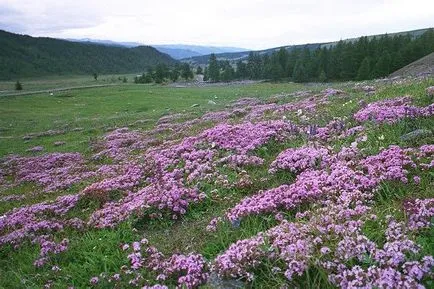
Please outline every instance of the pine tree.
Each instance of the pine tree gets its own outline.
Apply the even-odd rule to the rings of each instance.
[[[214,53],[210,55],[208,69],[208,76],[210,80],[214,82],[218,82],[220,79],[220,69],[215,55]]]
[[[326,82],[327,78],[326,74],[324,70],[325,69],[321,69],[318,77],[318,80],[323,83],[324,82]]]
[[[386,51],[384,51],[381,55],[377,61],[375,65],[374,72],[374,76],[377,77],[383,77],[389,74],[390,73],[390,69],[391,59],[390,54]]]
[[[228,82],[234,79],[235,75],[235,72],[232,66],[231,66],[228,61],[227,63],[224,67],[221,77],[222,80],[226,82]]]
[[[248,72],[246,63],[245,63],[240,60],[240,61],[237,62],[236,78],[240,79],[244,79],[248,78]]]
[[[273,54],[271,60],[270,62],[269,60],[269,69],[267,69],[267,74],[269,74],[264,76],[268,77],[266,76],[271,77],[272,80],[276,81],[284,77],[284,71],[280,61],[280,51],[279,54]]]
[[[200,75],[203,74],[203,70],[201,66],[198,66],[196,70],[196,74]]]
[[[256,53],[250,52],[249,55],[248,60],[247,67],[249,74],[249,78],[252,79],[260,79],[262,76],[263,71],[264,67],[264,63],[262,60],[260,55]]]
[[[169,72],[168,69],[167,65],[163,64],[158,64],[156,67],[154,78],[155,82],[159,84],[164,82],[165,78],[168,77]]]
[[[358,70],[357,76],[357,80],[366,80],[371,78],[371,74],[370,61],[369,57],[365,57],[362,62]]]
[[[18,80],[15,84],[15,90],[17,90],[18,91],[23,89],[22,85]]]
[[[177,68],[173,68],[171,72],[170,73],[170,77],[171,81],[176,82],[178,79],[180,75],[180,73],[178,69]]]
[[[183,63],[181,67],[181,76],[186,80],[192,79],[193,77],[193,71],[191,69],[189,64],[187,63]]]
[[[207,75],[209,75],[208,70],[207,66],[206,68],[205,66],[204,73],[203,81],[208,81],[209,80],[209,76]]]
[[[279,51],[277,57],[278,57],[278,61],[280,66],[279,70],[281,70],[281,77],[286,77],[289,75],[286,73],[286,69],[288,65],[288,53],[286,49],[282,47]]]
[[[296,82],[306,82],[308,79],[306,72],[306,69],[301,59],[298,59],[296,63],[294,69],[293,76],[293,80]]]

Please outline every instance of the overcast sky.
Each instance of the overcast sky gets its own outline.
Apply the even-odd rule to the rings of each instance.
[[[386,33],[430,27],[434,27],[434,0],[389,0],[383,1],[367,0],[355,1],[331,0],[327,1],[297,0],[154,0],[101,1],[77,0],[0,0],[0,28],[8,31],[35,36],[45,36],[61,38],[83,38],[106,39],[117,41],[132,41],[147,44],[172,44],[176,43],[227,46],[233,46],[254,49],[260,49],[284,45],[331,41],[365,35]]]

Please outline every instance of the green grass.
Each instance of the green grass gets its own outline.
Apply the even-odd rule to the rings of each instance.
[[[136,75],[126,74],[119,75],[100,75],[96,81],[92,75],[69,75],[37,77],[18,79],[24,88],[20,91],[16,91],[15,86],[16,80],[6,81],[0,81],[0,96],[19,93],[20,94],[33,93],[37,91],[53,90],[74,87],[115,84],[122,84],[123,77],[127,77],[127,83],[132,83]]]
[[[184,113],[189,115],[185,119],[197,117],[210,110],[220,110],[233,100],[243,97],[257,97],[265,99],[275,94],[288,93],[298,90],[322,90],[324,86],[306,86],[284,83],[262,83],[253,85],[197,88],[175,88],[151,85],[136,85],[130,84],[107,87],[73,90],[56,93],[52,96],[45,94],[0,97],[0,157],[13,153],[27,155],[26,149],[39,145],[44,146],[45,152],[64,151],[77,151],[87,155],[91,153],[90,144],[106,133],[108,129],[127,126],[138,120],[150,120],[130,127],[134,129],[144,130],[152,128],[160,117],[169,113]],[[127,262],[126,256],[120,249],[121,244],[137,240],[144,236],[161,251],[168,255],[174,252],[198,252],[211,259],[226,249],[229,245],[237,240],[250,237],[275,225],[274,217],[265,215],[249,217],[242,221],[238,229],[224,222],[215,233],[205,231],[206,224],[215,216],[220,216],[244,196],[285,183],[292,183],[295,177],[290,174],[277,174],[266,182],[257,182],[249,189],[222,189],[204,202],[193,206],[182,219],[177,221],[159,220],[150,222],[139,218],[132,218],[113,229],[77,231],[66,231],[55,235],[57,239],[70,238],[70,248],[52,261],[63,269],[59,272],[53,272],[50,267],[36,268],[32,264],[38,252],[34,245],[24,244],[18,251],[6,246],[0,249],[0,288],[40,288],[49,280],[54,280],[54,288],[65,288],[72,285],[79,289],[88,287],[90,278],[102,272],[115,273]],[[318,112],[312,115],[312,123],[326,123],[334,117],[350,117],[358,109],[357,102],[362,99],[368,102],[408,94],[412,95],[417,105],[426,105],[430,102],[425,96],[425,88],[434,84],[433,79],[425,82],[383,87],[372,97],[350,89],[353,84],[338,84],[332,86],[350,91],[348,97],[331,97],[330,105],[319,108]],[[382,220],[390,213],[400,220],[406,218],[402,213],[401,201],[411,197],[433,197],[434,176],[426,172],[414,171],[411,176],[418,174],[422,179],[420,185],[385,183],[376,194],[374,211]],[[367,154],[377,153],[381,148],[393,144],[410,147],[434,142],[433,137],[407,143],[400,140],[400,136],[417,128],[433,129],[434,118],[421,118],[414,120],[404,120],[392,125],[371,125],[368,129],[368,139],[363,145]],[[246,169],[256,181],[268,175],[268,166],[278,153],[287,148],[302,146],[307,140],[300,136],[291,142],[280,144],[272,142],[254,152],[265,159],[265,166]],[[250,286],[254,288],[278,288],[286,283],[285,277],[269,274],[273,264],[264,263],[257,271],[258,276]],[[302,288],[330,288],[325,273],[312,267],[304,276],[295,279],[293,285]],[[0,215],[14,207],[51,199],[60,194],[78,191],[85,183],[66,191],[40,196],[34,199],[0,204]],[[384,222],[367,222],[363,233],[379,243],[384,241]],[[434,254],[432,242],[433,230],[415,236],[423,247],[423,254]],[[89,215],[89,207],[95,208],[100,205],[93,200],[84,200],[70,214],[81,217]],[[49,130],[65,130],[64,134],[35,138],[25,142],[22,136]],[[0,192],[1,195],[27,193],[40,189],[30,184]],[[353,139],[337,140],[329,144],[337,150],[344,145],[349,146]],[[36,79],[35,89],[53,85]],[[208,124],[191,129],[187,134],[195,134],[205,128]],[[205,183],[200,188],[208,193],[216,187]],[[65,146],[55,147],[54,141],[66,141]],[[209,99],[215,101],[216,105],[208,104]],[[7,84],[0,82],[0,89]],[[81,132],[72,130],[81,127]],[[292,218],[292,211],[286,218]],[[108,283],[102,287],[111,288]],[[193,103],[200,106],[192,108]]]
[[[149,85],[122,85],[118,86],[67,91],[57,93],[53,96],[46,94],[0,97],[0,157],[12,153],[24,154],[27,149],[37,145],[43,145],[48,152],[55,151],[73,151],[86,152],[89,147],[89,142],[104,134],[108,129],[127,126],[138,120],[149,120],[149,123],[139,124],[145,128],[151,128],[159,118],[168,113],[189,113],[193,115],[200,115],[207,111],[221,109],[232,100],[244,97],[265,97],[282,92],[289,93],[301,88],[301,85],[289,84],[255,84],[257,85],[201,88],[177,88]],[[23,137],[30,133],[41,133],[50,130],[65,130],[66,134],[36,138],[24,142]],[[66,146],[56,147],[52,144],[56,141],[66,141]],[[209,99],[215,101],[216,105],[208,104]],[[82,128],[82,131],[71,131],[75,128]],[[199,107],[192,108],[192,104],[199,104]]]

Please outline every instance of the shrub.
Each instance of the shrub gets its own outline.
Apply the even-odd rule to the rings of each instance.
[[[22,85],[18,80],[15,84],[15,90],[17,90],[18,91],[23,89]]]

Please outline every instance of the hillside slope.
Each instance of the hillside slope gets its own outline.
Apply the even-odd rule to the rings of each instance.
[[[9,79],[25,77],[48,75],[81,74],[88,74],[96,72],[100,74],[127,73],[136,73],[143,72],[148,67],[156,65],[158,63],[172,64],[177,62],[169,56],[158,51],[154,48],[149,46],[142,46],[131,48],[102,45],[86,43],[80,43],[48,38],[36,38],[28,36],[15,34],[0,30],[0,79]]]
[[[289,52],[295,49],[301,49],[308,48],[309,50],[313,50],[324,47],[329,48],[336,45],[340,41],[335,41],[331,42],[315,43],[310,43],[294,45],[290,45],[271,48],[263,50],[252,51],[261,55],[268,54],[270,55],[281,48],[285,48]],[[242,60],[246,59],[251,51],[244,51],[240,52],[229,52],[216,54],[217,59],[222,60],[226,60],[233,61]],[[392,36],[405,35],[410,35],[413,39],[420,36],[430,28],[428,28],[415,30],[392,33],[386,35]],[[209,55],[201,55],[203,56],[198,56],[182,59],[183,61],[198,64],[207,64],[209,59]],[[342,42],[353,42],[357,41],[360,37],[356,38],[346,39]],[[366,36],[369,40],[375,37],[380,37],[386,34],[378,34],[380,35],[374,35]]]
[[[434,74],[434,52],[418,60],[413,62],[398,70],[389,75],[391,76],[389,77],[408,76],[419,76],[425,74]]]

